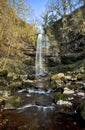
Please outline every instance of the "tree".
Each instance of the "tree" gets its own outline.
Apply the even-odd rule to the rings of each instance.
[[[84,6],[85,4],[85,0],[79,0],[79,2],[83,4]]]
[[[21,18],[25,21],[27,18],[29,14],[30,9],[30,5],[29,7],[27,3],[26,4],[27,0],[8,0],[8,4],[13,8],[14,8],[14,9],[20,18]]]
[[[55,22],[56,21],[62,18],[71,13],[77,8],[85,4],[85,0],[48,0],[46,7],[46,12],[45,10],[46,14],[45,12],[42,17],[44,22],[44,26],[46,26],[54,24]],[[62,21],[63,25],[64,28],[64,24],[66,24],[66,22],[64,19],[65,22]]]
[[[61,18],[66,15],[70,13],[80,6],[84,4],[85,4],[85,0],[48,0],[47,7],[48,14],[51,15],[56,16],[57,19]]]
[[[48,12],[45,12],[43,16],[41,16],[43,20],[43,27],[45,31],[45,27],[46,28],[48,24],[48,19],[49,21],[48,16]]]

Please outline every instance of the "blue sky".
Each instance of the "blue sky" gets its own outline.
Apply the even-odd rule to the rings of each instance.
[[[29,0],[29,4],[30,4],[32,9],[33,9],[35,17],[39,18],[41,16],[42,12],[46,11],[45,10],[45,7],[48,0]]]

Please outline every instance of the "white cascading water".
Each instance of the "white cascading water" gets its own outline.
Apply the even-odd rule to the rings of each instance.
[[[45,64],[46,60],[45,62],[46,58],[45,57],[48,52],[49,45],[49,41],[47,36],[48,35],[44,34],[44,32],[41,26],[38,28],[38,34],[37,43],[36,54],[35,67],[35,72],[37,76],[43,76],[47,73],[46,62]]]

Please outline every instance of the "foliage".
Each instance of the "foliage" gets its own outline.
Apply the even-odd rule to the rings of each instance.
[[[8,71],[6,70],[2,70],[4,71],[0,71],[0,77],[7,77],[8,73]]]
[[[54,37],[56,41],[56,46],[58,42],[58,44],[60,47],[60,51],[64,52],[68,51],[68,49],[66,45],[68,42],[69,46],[68,44],[69,48],[71,45],[74,45],[70,43],[72,42],[71,41],[73,42],[75,47],[73,49],[77,46],[78,43],[79,45],[79,42],[77,42],[78,40],[76,39],[79,39],[80,35],[84,36],[85,34],[85,21],[84,23],[85,19],[85,6],[81,6],[83,7],[79,8],[76,10],[71,14],[64,16],[63,17],[63,18],[58,20],[54,22],[53,21],[51,25],[48,25],[48,27],[46,27],[47,31],[47,33],[49,36],[49,37],[53,36]],[[77,43],[75,43],[74,42],[75,38],[76,40]],[[50,42],[53,43],[53,41]]]
[[[20,26],[24,28],[25,26],[25,21],[21,20],[20,25]]]
[[[48,23],[48,25],[52,25],[53,23],[61,18],[62,18],[67,15],[70,14],[76,9],[81,6],[85,4],[85,1],[83,0],[48,0],[46,10],[46,12],[43,17],[44,19],[42,20],[46,21],[45,17],[46,18],[47,15],[48,17],[47,25]]]
[[[12,7],[9,7],[6,1],[5,0],[1,0],[0,3],[0,68],[1,70],[5,70],[8,69],[6,70],[13,72],[11,71],[18,73],[18,72],[21,73],[21,72],[24,73],[21,71],[26,71],[27,67],[23,62],[24,59],[25,61],[25,57],[26,57],[23,52],[23,48],[24,48],[30,44],[35,45],[36,35],[35,25],[33,24],[29,24],[24,21],[20,19]]]
[[[60,64],[54,67],[49,68],[49,71],[53,73],[53,72],[56,73],[54,72],[60,73],[61,72],[66,73],[70,71],[73,72],[71,71],[79,70],[80,67],[84,67],[85,65],[85,58],[84,60],[76,61],[75,63],[69,64]]]
[[[17,15],[25,21],[28,16],[29,16],[30,6],[28,6],[28,3],[27,5],[26,0],[8,0],[8,5],[10,6],[16,11]]]

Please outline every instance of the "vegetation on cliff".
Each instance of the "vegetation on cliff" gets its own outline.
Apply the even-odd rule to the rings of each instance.
[[[68,0],[67,2],[61,0],[61,2],[53,0],[49,2],[54,2],[49,4],[48,3],[47,11],[44,17],[43,16],[44,21],[44,25],[43,25],[45,29],[47,34],[48,34],[51,47],[50,48],[51,51],[50,52],[51,54],[48,59],[50,65],[56,67],[57,65],[57,70],[55,69],[57,71],[61,72],[61,71],[65,72],[65,70],[67,71],[75,69],[77,66],[78,68],[80,63],[80,67],[83,66],[84,66],[85,60],[84,62],[85,56],[85,51],[84,53],[85,47],[85,1],[78,1],[80,0],[73,2]],[[62,8],[60,5],[62,2]]]
[[[35,45],[36,37],[36,31],[35,26],[36,25],[27,23],[22,19],[20,19],[13,7],[8,5],[9,4],[5,0],[1,0],[0,3],[0,34],[0,70],[9,70],[10,72],[19,73],[24,73],[28,68],[28,66],[24,62],[27,57],[23,52],[23,48],[24,49],[30,46],[30,43],[32,47],[33,46]],[[29,57],[28,58],[29,60]]]

